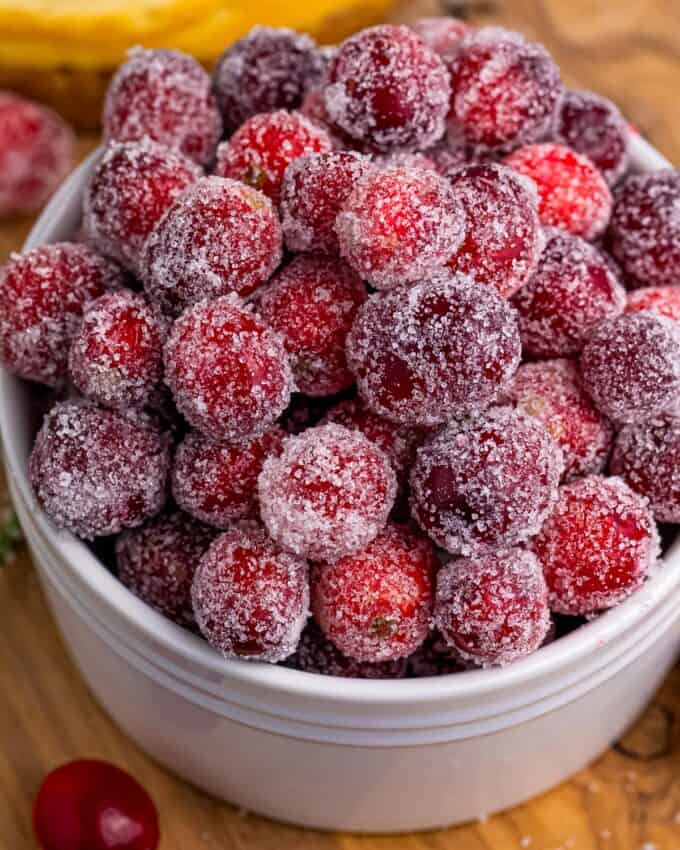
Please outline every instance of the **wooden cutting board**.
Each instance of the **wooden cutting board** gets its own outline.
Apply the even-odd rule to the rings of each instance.
[[[3,623],[0,644],[0,850],[32,850],[31,800],[43,775],[57,764],[76,757],[102,757],[129,769],[149,790],[159,806],[165,850],[427,850],[680,850],[680,667],[675,670],[633,730],[596,763],[559,788],[526,805],[482,823],[427,834],[380,838],[316,833],[282,826],[213,801],[156,766],[119,732],[86,691],[66,653],[45,606],[27,551],[19,546],[13,563],[0,568],[0,617]],[[680,5],[677,0],[484,0],[469,2],[450,0],[449,9],[477,21],[494,22],[520,29],[546,43],[561,64],[568,85],[597,89],[617,101],[631,120],[673,161],[680,164],[680,120],[677,116],[677,92],[680,79]],[[32,223],[26,220],[0,224],[0,262],[21,244]],[[433,0],[403,5],[395,17],[402,20],[437,11]],[[82,139],[82,155],[97,142],[93,139]],[[5,490],[0,471],[0,518]]]

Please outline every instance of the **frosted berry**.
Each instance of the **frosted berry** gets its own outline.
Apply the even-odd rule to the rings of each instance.
[[[282,193],[281,208],[282,226],[287,248],[292,251],[312,251],[330,254],[339,254],[338,240],[335,230],[335,221],[342,206],[352,191],[357,181],[371,169],[370,158],[347,150],[300,157],[292,161],[285,171]]]
[[[634,313],[644,311],[650,311],[670,319],[680,322],[680,287],[670,286],[646,287],[628,292],[627,302],[625,310],[626,313]]]
[[[536,269],[545,241],[538,215],[538,202],[534,186],[506,167],[496,164],[463,166],[449,177],[455,195],[461,202],[465,211],[465,237],[447,264],[453,271],[468,274],[479,283],[494,287],[500,295],[507,298],[524,286]]]
[[[645,421],[675,406],[680,398],[680,327],[672,320],[646,312],[621,316],[603,323],[593,331],[581,354],[580,365],[584,387],[604,414],[617,423],[631,423]]]
[[[205,298],[214,298],[232,293],[244,298],[269,278],[281,261],[282,237],[278,218],[270,200],[260,192],[237,181],[207,176],[199,180],[178,198],[153,230],[143,250],[140,265],[145,290],[150,300],[163,314],[176,317],[186,308]]]
[[[145,138],[142,142],[116,143],[109,145],[90,178],[84,194],[83,222],[86,239],[101,253],[118,261],[131,271],[137,272],[140,252],[151,231],[177,196],[200,177],[201,171],[197,165],[181,154],[170,150]]]
[[[520,366],[507,392],[507,399],[518,409],[540,421],[546,428],[562,450],[565,462],[564,476],[566,480],[602,471],[606,464],[612,444],[613,430],[610,424],[598,411],[581,386],[577,365],[573,360],[559,359],[533,363],[527,363]]]
[[[652,515],[645,500],[630,489],[621,479],[592,476],[562,486],[553,512],[532,542],[532,548],[540,560],[549,589],[549,603],[552,610],[560,613],[578,615],[592,614],[620,603],[641,585],[652,567],[658,554],[658,536]]]
[[[210,302],[204,301],[186,310],[173,326],[164,349],[165,377],[179,410],[191,425],[213,439],[239,441],[261,434],[268,430],[288,404],[292,387],[292,376],[287,355],[279,338],[250,311],[237,305],[229,295]]]
[[[438,573],[434,619],[436,625],[445,640],[462,658],[484,666],[507,664],[532,653],[541,646],[551,625],[547,587],[539,562],[533,553],[520,549],[502,549],[494,552],[487,551],[470,558],[457,559],[444,566]]]
[[[381,151],[400,149],[423,149],[434,143],[443,135],[450,94],[449,78],[442,59],[413,32],[405,26],[381,25],[360,31],[343,42],[330,65],[324,96],[327,113],[333,125],[366,148]]]
[[[191,594],[192,580],[199,561],[215,536],[215,532],[180,511],[156,517],[139,528],[126,531],[116,540],[116,561],[118,578],[134,595],[180,626],[192,626],[194,622]]]
[[[124,279],[118,267],[98,255],[85,245],[66,242],[37,247],[24,254],[12,254],[5,266],[0,269],[0,360],[7,369],[23,378],[56,387],[61,385],[66,377],[69,345],[78,327],[84,307],[107,290],[122,286]]]
[[[69,355],[69,372],[74,384],[83,395],[106,406],[125,408],[142,405],[150,401],[154,391],[162,379],[162,345],[163,329],[142,297],[127,290],[103,295],[86,308],[80,327],[73,340]]]
[[[169,148],[175,149],[201,165],[206,165],[211,162],[222,133],[222,121],[211,91],[211,81],[209,75],[193,57],[175,50],[134,48],[129,55],[129,59],[118,68],[108,88],[102,120],[105,141],[131,142],[149,138]]]
[[[0,91],[0,217],[37,212],[46,201],[72,168],[75,160],[75,138],[72,130],[58,115],[43,106],[8,92]]]
[[[517,309],[524,354],[534,358],[568,357],[578,355],[591,331],[606,319],[615,317],[623,312],[626,302],[626,294],[611,265],[601,251],[581,238],[556,229],[549,229],[546,234],[546,245],[533,278],[513,298],[513,306]]]
[[[303,559],[279,549],[254,522],[235,526],[217,537],[200,561],[193,580],[192,595],[195,617],[201,631],[211,645],[225,656],[276,662],[286,658],[294,652],[308,616],[309,600],[308,566]]]
[[[41,784],[34,803],[33,816],[35,836],[42,850],[137,850],[157,850],[160,836],[156,807],[144,788],[128,773],[106,762],[91,760],[77,760],[62,765],[48,774]]]
[[[492,288],[478,285],[466,278],[440,273],[430,281],[372,296],[360,310],[348,340],[347,351],[349,365],[357,378],[360,395],[368,407],[377,414],[404,425],[435,425],[490,405],[515,372],[520,359],[520,339],[514,311]]]
[[[260,190],[278,205],[280,199],[285,171],[289,164],[299,157],[312,154],[331,152],[333,145],[328,133],[299,112],[288,112],[281,110],[254,116],[244,123],[234,134],[229,141],[221,144],[218,149],[215,174],[240,181]]]
[[[333,563],[320,564],[312,573],[312,612],[322,631],[345,655],[359,661],[376,663],[408,657],[423,643],[429,633],[434,599],[434,585],[437,562],[433,547],[426,539],[414,532],[390,523],[380,535],[359,552],[348,555]]]
[[[336,230],[342,255],[361,277],[380,289],[387,289],[420,280],[443,266],[459,246],[464,236],[464,212],[452,189],[444,178],[433,172],[419,169],[396,167],[370,172],[360,180],[345,202],[336,220]]]
[[[363,549],[383,528],[395,499],[397,488],[395,474],[386,456],[362,434],[334,424],[327,424],[306,431],[285,441],[281,455],[268,457],[264,464],[258,486],[262,519],[271,537],[286,549],[313,560],[334,560]]]
[[[82,402],[59,402],[46,416],[34,444],[29,463],[30,480],[38,503],[59,528],[65,528],[86,539],[118,533],[125,528],[137,526],[161,510],[166,500],[169,465],[169,441],[148,418],[141,415],[130,416]]]
[[[603,234],[608,225],[612,210],[612,196],[604,177],[587,157],[564,146],[552,143],[545,143],[526,146],[518,149],[504,160],[508,165],[535,182],[539,197],[539,215],[544,225],[551,225],[592,241]]]
[[[426,44],[446,62],[450,62],[455,56],[462,43],[463,38],[473,31],[471,26],[454,17],[427,17],[418,19],[409,26]]]
[[[477,417],[450,424],[420,447],[411,474],[411,507],[413,516],[426,533],[441,547],[454,554],[469,555],[474,546],[485,545],[492,547],[513,546],[526,541],[539,530],[555,501],[559,481],[564,469],[562,452],[541,423],[521,412],[506,408],[496,408]]]
[[[294,109],[300,106],[306,91],[318,83],[322,75],[324,62],[313,40],[307,35],[285,28],[255,26],[242,38],[233,43],[221,56],[214,73],[214,90],[225,121],[225,129],[229,135],[253,115],[281,109]]]
[[[280,451],[285,432],[276,426],[264,434],[242,443],[215,442],[194,431],[188,433],[176,449],[172,473],[172,488],[174,499],[181,508],[201,521],[218,528],[226,529],[236,520],[258,515],[257,482],[265,458]]]
[[[289,355],[297,390],[311,396],[324,396],[336,393],[351,386],[355,381],[346,364],[345,341],[359,307],[367,300],[365,283],[340,259],[311,255],[298,255],[279,272],[257,298],[256,309],[267,325],[279,334]]]
[[[452,90],[449,119],[450,134],[462,141],[491,148],[511,147],[541,139],[547,131],[563,90],[558,68],[543,46],[526,41],[520,34],[497,27],[485,27],[465,38],[450,66]]]

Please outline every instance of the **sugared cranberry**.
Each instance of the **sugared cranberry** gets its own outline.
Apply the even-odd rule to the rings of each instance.
[[[680,172],[670,169],[627,177],[617,189],[610,227],[607,237],[609,247],[627,275],[637,286],[666,285],[677,284],[680,276],[680,223],[677,212],[680,207]]]
[[[359,181],[345,202],[336,220],[336,230],[342,255],[361,277],[380,289],[387,289],[420,280],[442,267],[460,245],[464,235],[464,213],[461,205],[447,181],[433,171],[397,167],[369,172]]]
[[[116,541],[116,558],[118,578],[134,595],[177,624],[190,627],[194,622],[191,594],[192,580],[200,559],[214,538],[216,533],[184,513],[174,512],[153,519],[141,527],[124,532]]]
[[[526,283],[536,269],[545,241],[538,214],[538,200],[533,185],[510,169],[496,164],[465,166],[451,175],[450,182],[465,211],[465,237],[447,264],[453,271],[467,274],[481,284],[492,286],[504,297],[509,297]]]
[[[606,464],[613,440],[613,430],[610,424],[597,410],[581,386],[577,364],[572,360],[561,359],[534,363],[527,363],[520,366],[507,392],[507,399],[520,410],[542,422],[562,451],[565,462],[564,478],[568,480],[601,471]]]
[[[455,17],[427,17],[418,19],[409,26],[426,44],[446,62],[450,62],[455,56],[464,37],[472,32],[471,26]]]
[[[150,300],[166,315],[177,316],[187,307],[205,298],[214,298],[232,293],[244,298],[270,277],[280,262],[282,253],[282,235],[277,215],[270,200],[263,194],[241,182],[214,177],[207,177],[199,180],[178,198],[152,232],[143,250],[140,265],[145,290]]]
[[[301,434],[287,439],[279,456],[270,456],[264,463],[258,487],[262,519],[273,539],[286,549],[314,560],[333,560],[358,551],[369,543],[383,528],[393,504],[397,488],[395,474],[386,456],[362,434],[333,424],[309,429]]]
[[[277,275],[257,298],[256,309],[268,325],[279,334],[289,355],[297,389],[310,396],[332,395],[352,385],[355,379],[347,366],[345,351],[345,341],[358,309],[366,300],[366,286],[342,260],[314,255],[299,255]]]
[[[179,410],[191,425],[214,439],[242,441],[267,431],[289,403],[292,386],[292,375],[287,355],[279,337],[248,309],[238,306],[229,295],[210,301],[204,301],[186,310],[173,326],[164,349],[165,377]]]
[[[292,251],[312,251],[331,254],[339,254],[338,240],[335,230],[335,221],[340,210],[358,180],[372,168],[370,159],[360,154],[347,151],[339,151],[300,157],[292,161],[285,171],[282,193],[281,208],[282,227],[287,247]]]
[[[360,310],[348,338],[347,352],[349,365],[357,378],[360,394],[369,408],[380,415],[405,425],[436,425],[491,404],[516,370],[520,356],[520,338],[514,311],[492,288],[479,285],[466,278],[441,273],[430,281],[372,296]]]
[[[80,327],[73,340],[69,355],[69,372],[74,384],[84,396],[107,406],[125,408],[147,404],[162,378],[162,330],[152,312],[142,297],[127,290],[101,296],[86,308]]]
[[[289,164],[299,157],[312,154],[331,152],[333,145],[327,132],[305,117],[302,113],[280,110],[254,116],[244,123],[228,141],[221,144],[218,149],[215,174],[240,181],[260,190],[277,204],[280,199],[285,171]]]
[[[626,123],[617,107],[607,98],[589,91],[567,91],[562,99],[557,113],[553,135],[556,141],[588,157],[603,175],[610,186],[615,184],[624,174],[628,165],[628,133]]]
[[[286,28],[254,26],[247,35],[233,43],[221,56],[214,73],[214,89],[224,120],[226,130],[229,135],[248,119],[257,114],[282,109],[294,109],[301,105],[305,92],[318,83],[322,75],[324,62],[313,40],[308,36]]]
[[[414,518],[437,544],[453,554],[470,554],[473,547],[481,544],[494,547],[511,546],[524,542],[537,532],[555,502],[558,484],[565,467],[561,451],[542,424],[520,412],[509,408],[495,408],[482,415],[449,425],[421,446],[411,473],[411,507]]]
[[[360,551],[346,556],[335,562],[317,565],[312,574],[312,611],[324,634],[347,656],[360,661],[376,663],[404,658],[411,654],[423,643],[429,632],[434,598],[434,585],[437,562],[433,547],[426,539],[414,532],[390,523],[381,534]]]
[[[473,557],[457,559],[442,568],[438,573],[434,619],[437,627],[447,643],[463,658],[480,665],[503,665],[530,654],[540,647],[551,625],[546,583],[539,562],[533,553],[520,549],[502,549],[494,552],[482,552]]]
[[[200,177],[201,169],[187,157],[144,138],[141,142],[115,143],[109,146],[90,178],[84,195],[83,222],[86,239],[105,255],[117,260],[133,272],[137,272],[140,252],[151,231],[177,196]]]
[[[117,267],[82,244],[63,242],[38,247],[24,254],[12,254],[8,262],[0,271],[0,359],[5,367],[22,378],[53,386],[60,386],[66,377],[69,345],[78,327],[84,306],[108,290],[121,286],[125,279]]]
[[[670,319],[680,322],[680,287],[670,286],[645,287],[629,292],[625,312],[630,313],[645,311],[650,311]]]
[[[285,659],[294,652],[308,616],[309,600],[308,566],[303,559],[279,549],[260,527],[253,523],[234,526],[216,539],[201,559],[193,581],[192,596],[196,620],[203,634],[212,646],[227,657],[237,657],[275,662]]]
[[[36,438],[29,465],[31,483],[38,502],[56,525],[86,539],[118,533],[123,529],[137,526],[161,510],[166,499],[170,461],[168,440],[149,419],[141,414],[126,415],[88,403],[60,402],[48,413]]]
[[[43,850],[157,850],[160,836],[157,812],[154,803],[140,784],[126,772],[108,763],[92,760],[77,760],[63,765],[49,773],[42,783],[35,800],[33,814],[35,835]]]
[[[398,149],[422,149],[434,143],[443,135],[450,94],[449,78],[442,59],[406,26],[382,25],[360,31],[342,43],[328,70],[328,83],[324,92],[327,113],[333,125],[367,148],[382,151]]]
[[[614,606],[622,601],[641,585],[653,565],[658,554],[658,537],[652,515],[645,500],[630,489],[621,479],[592,476],[575,481],[560,488],[557,504],[541,530],[531,544],[542,565],[549,591],[549,603],[552,610],[565,614],[586,615]]]
[[[0,92],[0,217],[36,212],[43,205],[72,168],[75,155],[75,139],[71,128],[55,113],[43,106],[8,92]]]
[[[169,148],[175,149],[203,166],[212,161],[219,140],[222,134],[222,121],[211,91],[211,81],[209,75],[193,57],[175,50],[133,48],[128,60],[120,66],[109,85],[102,120],[105,140],[123,142],[139,141],[147,137]]]
[[[676,405],[680,399],[680,327],[673,320],[645,312],[621,316],[603,323],[593,331],[581,354],[580,365],[584,386],[602,412],[616,423],[630,423],[646,421]]]
[[[175,500],[181,508],[200,520],[218,528],[226,529],[236,520],[257,515],[257,481],[266,456],[280,452],[284,434],[283,430],[276,426],[264,434],[242,443],[229,443],[212,441],[195,431],[190,432],[176,449],[172,474],[172,489]]]
[[[450,132],[462,141],[492,148],[510,147],[539,140],[545,135],[562,92],[559,70],[546,50],[540,45],[526,41],[520,34],[497,27],[485,27],[467,37],[462,43],[450,67],[452,90],[449,119]]]
[[[434,630],[422,645],[408,659],[408,678],[417,678],[456,674],[476,666],[462,659],[460,655],[447,644],[442,636],[438,631]]]
[[[612,197],[604,177],[587,157],[564,146],[552,143],[523,146],[505,159],[506,164],[533,180],[537,187],[539,198],[539,214],[543,224],[557,227],[589,240],[594,240],[604,232],[608,225],[612,210]]]
[[[598,249],[581,238],[556,229],[549,229],[546,234],[546,245],[533,278],[513,297],[513,306],[517,309],[524,354],[534,358],[568,357],[578,355],[591,331],[602,321],[623,313],[627,296],[607,259]]]

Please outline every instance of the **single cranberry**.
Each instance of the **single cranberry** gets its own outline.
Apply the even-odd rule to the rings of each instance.
[[[465,36],[469,35],[473,32],[473,28],[462,20],[452,17],[440,17],[429,17],[419,18],[409,26],[426,44],[446,62],[450,62],[457,53]]]

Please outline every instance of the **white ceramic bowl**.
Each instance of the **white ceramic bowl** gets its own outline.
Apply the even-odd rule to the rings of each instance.
[[[671,547],[662,569],[626,603],[524,660],[508,667],[419,680],[369,681],[324,677],[267,665],[224,660],[198,638],[173,625],[130,594],[77,538],[57,530],[36,506],[27,477],[27,459],[36,426],[31,387],[4,372],[0,374],[0,424],[11,493],[47,597],[75,661],[103,708],[145,751],[179,775],[219,797],[272,818],[317,828],[389,832],[433,828],[478,818],[519,803],[559,783],[599,755],[642,710],[673,663],[680,644],[680,542]],[[91,158],[67,181],[40,218],[24,247],[71,237],[78,226],[82,189],[95,160]],[[634,168],[641,171],[667,167],[669,163],[637,136],[632,141]]]

